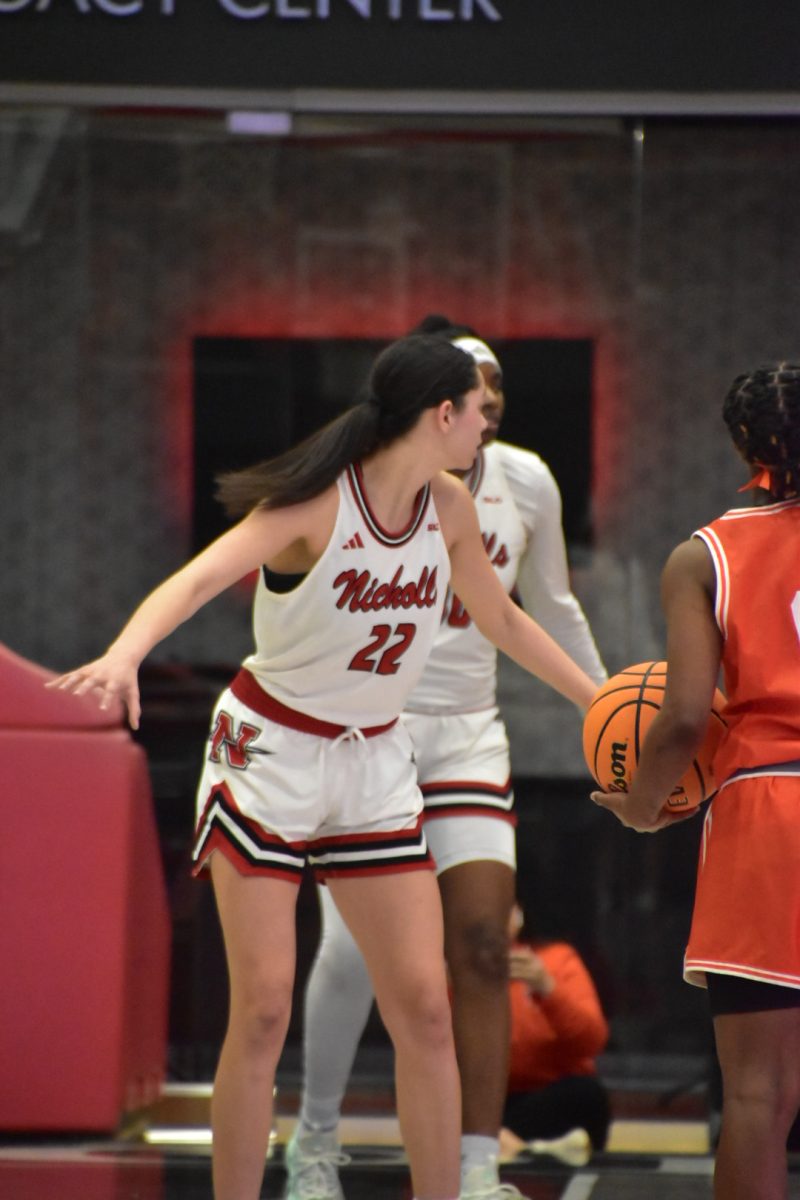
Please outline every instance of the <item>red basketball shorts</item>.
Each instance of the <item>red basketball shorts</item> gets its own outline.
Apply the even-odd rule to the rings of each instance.
[[[716,972],[800,989],[800,776],[761,775],[737,779],[724,786],[712,802],[706,815],[699,859],[693,920],[684,963],[684,978],[690,983],[705,987],[705,972]]]

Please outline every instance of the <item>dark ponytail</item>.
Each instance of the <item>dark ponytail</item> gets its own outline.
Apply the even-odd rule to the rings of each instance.
[[[448,398],[460,409],[466,393],[477,386],[476,368],[471,357],[438,335],[412,335],[390,344],[376,359],[371,372],[366,399],[278,457],[245,469],[220,475],[217,481],[217,495],[229,516],[240,517],[255,507],[280,508],[312,499],[328,488],[350,463],[366,457],[412,430],[424,410],[435,407]]]
[[[767,468],[770,473],[770,492],[779,499],[792,498],[800,494],[800,366],[784,362],[778,364],[762,366],[752,372],[738,376],[730,388],[723,405],[723,418],[735,444],[747,462]]]

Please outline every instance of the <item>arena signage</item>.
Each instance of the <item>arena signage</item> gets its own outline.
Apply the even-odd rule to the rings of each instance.
[[[281,20],[327,20],[336,15],[336,10],[347,10],[364,20],[384,18],[395,21],[410,19],[425,22],[470,21],[481,19],[500,21],[503,16],[497,4],[491,0],[455,0],[451,3],[441,0],[311,0],[307,3],[296,0],[213,0],[218,7],[234,18],[244,20],[271,18]],[[176,17],[180,0],[70,0],[74,10],[84,16],[96,12],[118,18],[131,18],[150,11],[161,17]],[[54,13],[65,5],[52,0],[0,0],[0,16],[28,11],[40,14]]]
[[[324,111],[526,113],[769,113],[800,114],[796,48],[800,41],[800,3],[781,0],[704,0],[700,5],[661,0],[0,0],[0,103],[13,101],[262,107],[293,112]]]

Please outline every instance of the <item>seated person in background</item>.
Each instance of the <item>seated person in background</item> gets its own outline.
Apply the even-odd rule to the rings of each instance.
[[[592,979],[574,947],[562,942],[535,944],[517,941],[524,921],[521,909],[515,904],[509,927],[510,941],[511,1042],[508,1093],[504,1110],[501,1148],[505,1154],[517,1154],[532,1139],[554,1139],[577,1127],[587,1130],[595,1152],[604,1148],[611,1119],[608,1092],[597,1077],[594,1060],[608,1041],[608,1028]]]

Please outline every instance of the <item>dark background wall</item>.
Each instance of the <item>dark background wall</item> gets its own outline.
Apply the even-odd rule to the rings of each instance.
[[[444,311],[494,337],[576,337],[594,341],[592,546],[573,547],[574,580],[610,670],[663,653],[656,584],[671,545],[735,501],[742,473],[718,418],[724,388],[738,371],[766,358],[798,357],[800,127],[791,122],[647,123],[643,144],[625,123],[564,123],[540,136],[339,135],[282,142],[232,138],[216,120],[185,115],[31,114],[0,110],[0,125],[14,168],[3,177],[0,234],[0,640],[21,654],[58,669],[96,655],[145,591],[182,561],[191,548],[193,341],[216,336],[388,338],[402,333],[427,310]],[[522,803],[520,846],[522,888],[543,923],[563,926],[596,965],[621,1049],[698,1050],[705,1037],[699,996],[679,982],[698,830],[693,823],[655,839],[636,839],[589,806],[575,713],[510,667],[501,679]],[[216,601],[152,655],[143,736],[153,749],[176,916],[191,958],[198,891],[181,874],[205,716],[225,673],[249,648],[249,596],[244,588]],[[537,380],[524,382],[535,409]]]

